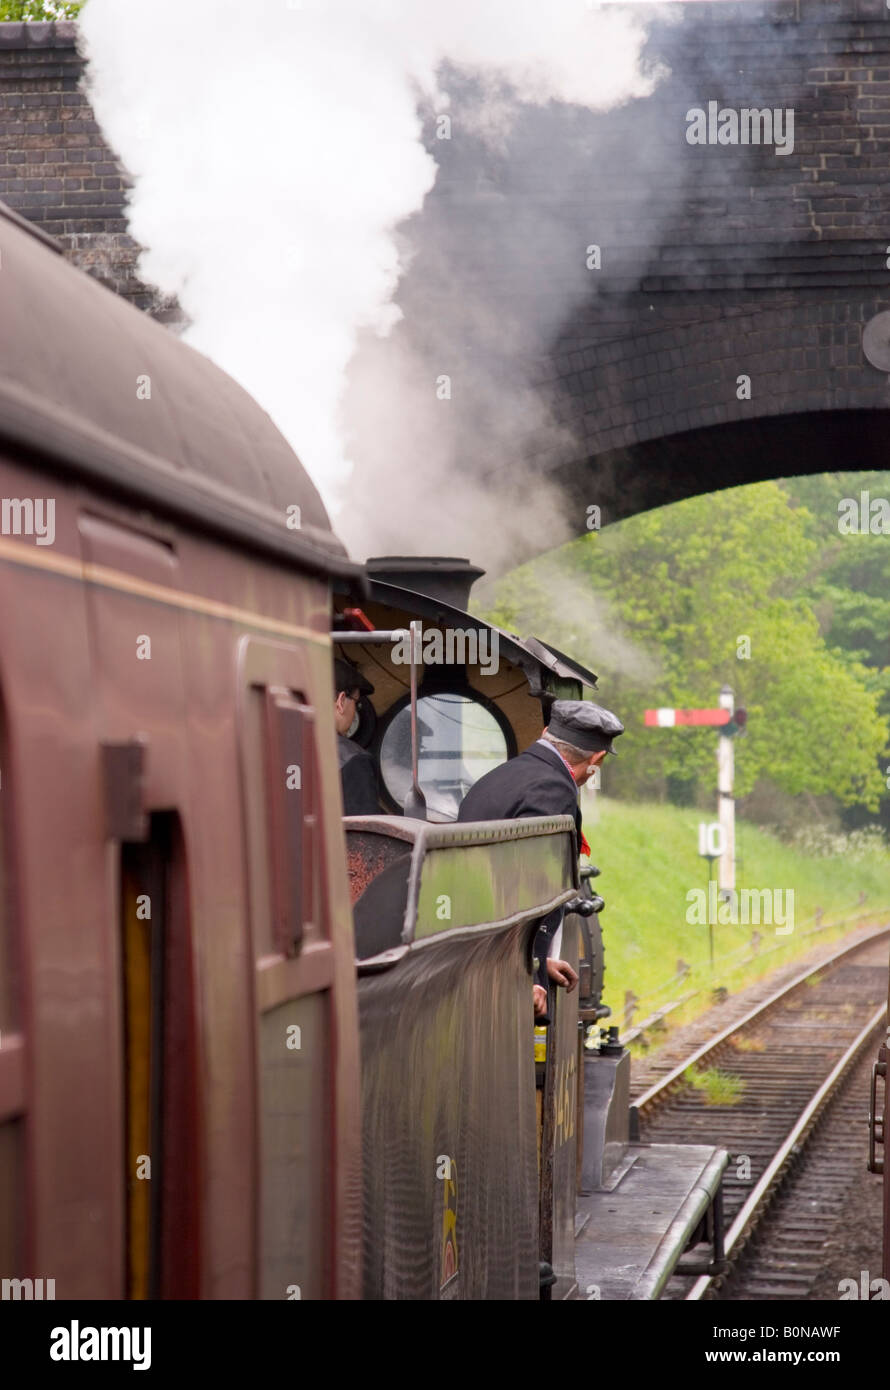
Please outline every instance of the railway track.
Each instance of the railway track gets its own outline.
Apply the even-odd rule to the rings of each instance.
[[[818,1274],[826,1221],[840,1209],[851,1182],[863,1175],[861,1151],[868,1094],[867,1078],[886,1011],[889,928],[846,947],[796,977],[690,1055],[635,1100],[642,1139],[648,1142],[717,1144],[731,1154],[724,1181],[724,1212],[729,1273],[719,1278],[674,1278],[664,1297],[803,1298]]]
[[[863,1127],[874,1048],[865,1048],[860,1060],[846,1072],[834,1096],[816,1122],[806,1147],[789,1165],[789,1171],[770,1206],[733,1262],[732,1272],[720,1288],[719,1297],[728,1301],[809,1299],[823,1269],[826,1246],[836,1232],[848,1194],[866,1182]],[[858,1276],[858,1264],[848,1272]]]

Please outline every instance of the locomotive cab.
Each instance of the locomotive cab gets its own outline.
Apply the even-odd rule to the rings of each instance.
[[[373,755],[377,766],[382,809],[385,814],[403,815],[415,782],[421,794],[422,818],[435,823],[454,822],[465,793],[483,774],[529,745],[539,736],[554,698],[581,698],[583,689],[596,689],[596,675],[533,638],[524,639],[490,625],[467,611],[470,587],[485,572],[462,559],[386,557],[366,562],[367,585],[364,595],[344,585],[335,597],[333,641],[336,655],[350,661],[374,686],[374,695],[361,701],[351,738]]]
[[[461,801],[476,780],[538,739],[555,698],[575,699],[596,688],[596,675],[541,642],[499,630],[467,612],[470,586],[483,573],[465,560],[389,558],[367,561],[365,595],[341,585],[332,637],[336,654],[351,661],[374,687],[351,732],[376,760],[384,815],[344,819],[356,945],[362,1057],[366,1298],[658,1298],[685,1250],[706,1235],[712,1246],[694,1267],[716,1270],[721,1254],[720,1185],[726,1154],[704,1146],[646,1145],[632,1141],[628,1053],[613,1029],[601,1038],[603,954],[593,865],[581,868],[571,817],[455,824]],[[578,970],[581,985],[570,994],[555,989],[543,1057],[536,1061],[531,998],[533,944],[539,920],[558,907],[563,911],[559,955]]]

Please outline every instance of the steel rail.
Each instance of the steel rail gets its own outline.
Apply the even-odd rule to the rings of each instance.
[[[862,1048],[882,1022],[888,1007],[883,1003],[875,1012],[836,1064],[829,1075],[811,1098],[735,1218],[725,1238],[724,1253],[728,1257],[747,1230],[755,1216],[762,1215],[766,1208],[774,1181],[790,1157],[796,1145],[827,1102],[837,1083],[852,1065]],[[699,1301],[714,1280],[706,1275],[700,1277],[687,1295],[686,1301]]]
[[[864,947],[884,935],[890,933],[890,926],[884,925],[852,944],[845,945],[824,959],[811,965],[739,1019],[729,1024],[720,1032],[703,1044],[652,1086],[631,1104],[631,1111],[639,1114],[644,1108],[683,1077],[688,1068],[709,1055],[734,1035],[804,983],[808,979],[819,971],[828,968],[844,956]]]

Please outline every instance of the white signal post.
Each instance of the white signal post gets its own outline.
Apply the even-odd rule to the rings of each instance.
[[[718,860],[718,892],[733,891],[735,886],[735,807],[733,790],[734,784],[734,756],[733,739],[725,733],[725,726],[719,729],[717,753],[718,787],[718,821],[723,830],[724,849]],[[720,706],[728,711],[731,719],[734,712],[734,695],[730,686],[722,686],[719,698]]]
[[[646,727],[670,728],[683,726],[704,727],[716,727],[718,731],[717,757],[718,777],[718,819],[721,847],[719,853],[712,853],[701,837],[706,827],[700,829],[700,853],[711,859],[718,859],[718,893],[733,892],[735,885],[734,753],[732,736],[737,730],[732,720],[735,712],[733,690],[728,686],[722,686],[717,708],[694,708],[682,709],[662,708],[646,710],[644,720]],[[713,847],[713,840],[709,839],[707,844]]]

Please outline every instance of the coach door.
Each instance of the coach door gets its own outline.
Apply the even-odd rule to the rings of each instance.
[[[265,1300],[346,1297],[358,1287],[357,1236],[353,1228],[359,1214],[347,1208],[348,1183],[358,1161],[357,1027],[351,927],[339,811],[339,791],[331,730],[325,729],[332,758],[320,758],[318,693],[331,696],[321,713],[322,722],[332,721],[331,650],[321,643],[284,644],[244,638],[239,651],[240,734],[251,927],[255,969],[258,1172],[256,1293]]]

